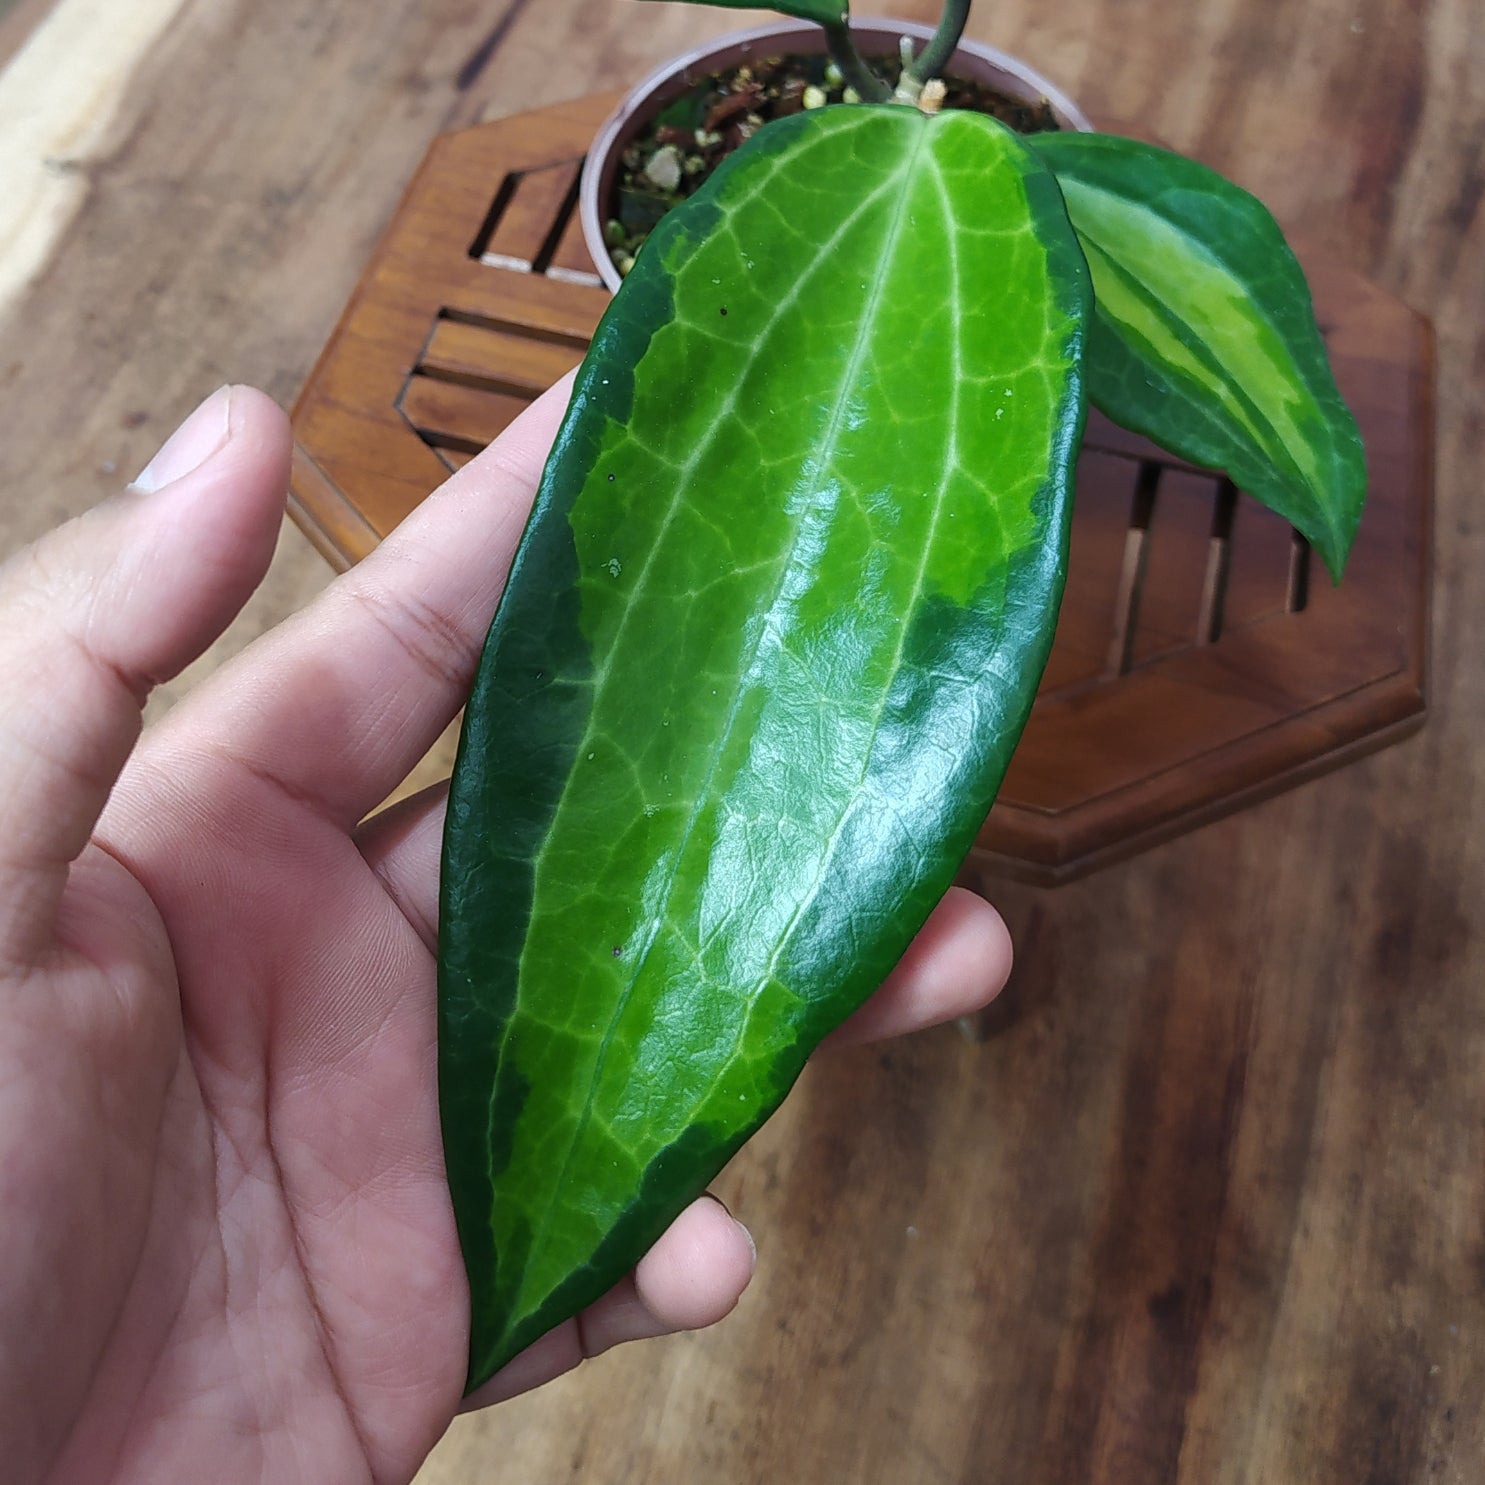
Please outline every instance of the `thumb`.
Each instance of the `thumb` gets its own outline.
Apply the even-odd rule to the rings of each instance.
[[[130,489],[57,530],[0,567],[0,871],[0,962],[31,963],[47,951],[70,864],[82,851],[140,731],[142,705],[153,685],[177,673],[221,633],[267,571],[281,517],[288,478],[289,436],[285,416],[269,399],[249,388],[222,388],[193,412]]]

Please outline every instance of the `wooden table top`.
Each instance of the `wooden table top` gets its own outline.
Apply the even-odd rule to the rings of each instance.
[[[1098,116],[1129,118],[1260,194],[1284,224],[1435,321],[1438,362],[1436,570],[1430,719],[1417,739],[1052,893],[998,885],[1020,956],[996,1037],[974,1046],[947,1031],[823,1060],[718,1186],[760,1242],[760,1271],[737,1315],[713,1333],[629,1348],[531,1397],[457,1424],[419,1478],[426,1485],[489,1480],[745,1484],[782,1481],[1308,1485],[1485,1480],[1485,662],[1485,518],[1485,8],[1476,0],[986,0],[970,33],[1026,57]],[[131,476],[175,420],[223,379],[255,382],[291,403],[428,141],[441,129],[622,85],[680,46],[751,18],[615,0],[282,0],[254,7],[243,0],[0,0],[0,387],[0,550],[7,551]],[[329,570],[296,532],[286,531],[268,583],[228,636],[161,704],[323,586]],[[925,0],[897,0],[895,14],[927,20]]]

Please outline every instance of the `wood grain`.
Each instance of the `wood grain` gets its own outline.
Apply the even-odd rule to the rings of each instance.
[[[629,1348],[529,1398],[454,1425],[419,1485],[481,1481],[753,1485],[795,1480],[974,1485],[1477,1485],[1485,1476],[1485,863],[1484,531],[1478,498],[1485,437],[1485,17],[1477,0],[1207,0],[1180,7],[1148,0],[996,0],[973,17],[975,35],[1023,54],[1100,115],[1132,118],[1260,193],[1284,222],[1431,318],[1438,330],[1436,561],[1430,724],[1415,740],[1052,893],[997,886],[1020,955],[998,1038],[974,1047],[948,1031],[820,1061],[775,1123],[731,1166],[719,1188],[760,1241],[760,1271],[737,1314],[713,1333]],[[0,546],[9,549],[132,475],[176,416],[228,375],[295,396],[429,141],[444,127],[621,85],[691,37],[747,18],[601,0],[496,3],[188,0],[178,24],[128,72],[121,134],[82,169],[86,198],[0,326]],[[290,531],[266,587],[207,666],[317,591],[328,568]]]
[[[105,20],[92,0],[62,0],[42,14],[29,5],[8,19],[13,44],[1,33],[0,137],[10,141],[5,191],[0,194],[0,310],[46,262],[53,246],[87,195],[82,172],[89,160],[103,153],[117,128],[128,76],[176,18],[184,0],[142,0],[113,10]],[[101,25],[108,31],[108,49],[88,47],[86,40]],[[69,86],[57,87],[56,78],[67,72]]]

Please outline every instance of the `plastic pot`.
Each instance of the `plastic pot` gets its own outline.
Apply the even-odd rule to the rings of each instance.
[[[667,62],[630,90],[598,131],[582,171],[579,206],[586,244],[600,275],[612,291],[621,281],[602,235],[606,211],[623,153],[662,108],[701,81],[757,58],[819,54],[827,50],[823,29],[806,22],[781,21],[730,35]],[[1045,99],[1062,128],[1087,131],[1094,127],[1076,104],[1039,73],[1009,54],[968,40],[962,41],[946,72],[1034,104]],[[874,18],[852,23],[852,34],[859,51],[869,59],[892,59],[895,65],[901,36],[912,37],[921,46],[933,34],[929,26]]]

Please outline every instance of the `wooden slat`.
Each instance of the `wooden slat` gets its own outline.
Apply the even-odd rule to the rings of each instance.
[[[583,350],[566,343],[543,340],[484,324],[472,324],[443,318],[438,323],[420,363],[420,370],[445,379],[492,383],[496,389],[535,397],[582,361]]]
[[[1065,591],[1053,647],[1039,693],[1042,698],[1094,680],[1106,672],[1116,632],[1121,628],[1119,612],[1121,567],[1140,465],[1136,460],[1085,449],[1078,463],[1069,560],[1069,581]]]
[[[1135,620],[1128,654],[1130,666],[1143,666],[1159,656],[1202,642],[1200,627],[1218,480],[1208,475],[1168,467],[1161,475],[1149,528],[1143,578],[1136,601]]]
[[[317,550],[338,570],[343,570],[373,551],[382,535],[370,522],[363,511],[351,503],[296,439],[293,445],[290,502],[291,512],[302,525]],[[307,518],[311,507],[315,513],[312,521]]]
[[[601,283],[584,238],[580,213],[575,209],[569,217],[547,270],[550,275],[578,282],[596,284]]]
[[[1248,496],[1238,500],[1231,533],[1228,581],[1222,619],[1223,631],[1271,618],[1286,611],[1294,536],[1290,524]]]
[[[523,411],[530,399],[505,393],[476,388],[419,376],[410,380],[400,402],[400,410],[417,433],[437,442],[476,451],[489,443]]]
[[[502,267],[534,265],[569,205],[581,164],[581,160],[570,160],[560,164],[519,174],[514,180],[514,189],[483,250],[484,262]]]
[[[607,290],[552,279],[543,275],[520,274],[490,268],[465,259],[447,266],[440,308],[471,318],[482,318],[558,338],[565,337],[588,341],[611,300]]]

